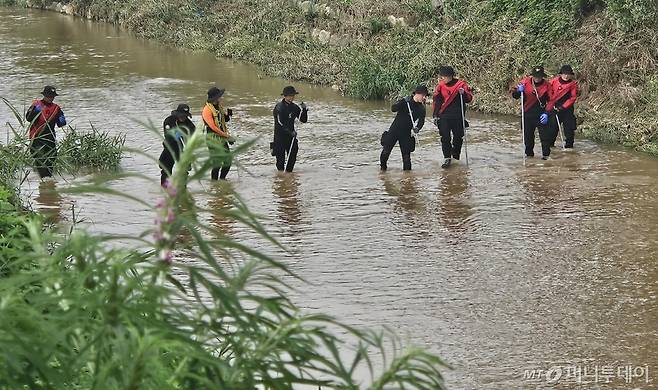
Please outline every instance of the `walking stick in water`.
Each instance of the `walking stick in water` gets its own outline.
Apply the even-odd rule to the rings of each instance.
[[[524,92],[521,92],[521,97],[520,95],[521,103],[521,111],[522,131],[523,152],[523,158],[525,164],[526,156],[526,150],[525,133],[524,102]],[[534,138],[534,133],[533,136]]]
[[[462,114],[462,118],[463,130],[464,134],[463,137],[464,149],[466,160],[466,165],[468,169],[469,163],[467,147],[467,137],[465,116],[465,112],[463,95],[464,94],[460,93],[461,108]]]
[[[561,121],[560,120],[559,115],[556,111],[556,119],[558,126],[560,136],[562,144],[562,150],[565,150],[565,143],[563,133],[563,125]]]
[[[295,139],[296,141],[296,136],[294,136],[291,142],[290,149],[289,147],[288,159],[289,159],[292,152],[292,149],[294,145]]]

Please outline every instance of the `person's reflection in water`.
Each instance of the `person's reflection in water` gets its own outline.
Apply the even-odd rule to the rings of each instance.
[[[423,215],[424,205],[422,201],[422,194],[418,191],[417,178],[413,173],[405,173],[398,179],[388,174],[381,174],[380,177],[383,181],[384,189],[386,193],[396,199],[394,210],[401,213],[405,220],[411,220],[420,214]]]
[[[35,199],[37,210],[46,217],[46,222],[54,224],[63,221],[62,210],[62,198],[58,192],[54,181],[50,180],[40,181],[38,195]]]
[[[441,181],[439,185],[439,197],[438,201],[439,209],[439,216],[441,221],[450,231],[462,233],[469,230],[470,219],[473,214],[472,206],[467,203],[467,191],[469,187],[468,172],[456,169],[454,170],[441,170]]]
[[[293,173],[286,174],[278,173],[274,179],[273,184],[273,192],[277,206],[278,215],[277,219],[282,224],[291,227],[292,234],[300,232],[295,227],[300,225],[302,217],[302,211],[301,202],[299,198],[299,180],[297,174]]]
[[[535,209],[539,215],[551,215],[557,213],[563,203],[564,193],[559,175],[553,173],[540,170],[525,170],[518,173],[518,181],[523,189],[525,190],[527,202],[527,206]]]
[[[233,208],[232,192],[226,190],[230,188],[230,184],[225,182],[218,182],[209,192],[208,206],[210,214],[210,225],[216,229],[219,234],[228,237],[233,233],[233,226],[236,220],[229,214]]]

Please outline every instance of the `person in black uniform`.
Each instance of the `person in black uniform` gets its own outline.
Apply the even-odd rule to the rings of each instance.
[[[425,100],[429,93],[426,86],[420,85],[414,90],[412,95],[404,97],[392,105],[391,110],[397,114],[389,129],[382,134],[381,140],[382,150],[380,156],[380,167],[382,171],[386,171],[388,159],[395,144],[399,142],[403,163],[403,170],[411,170],[411,153],[415,150],[416,142],[415,137],[423,126],[425,121],[426,112],[425,105]]]
[[[186,104],[180,104],[163,122],[164,135],[163,150],[159,158],[159,165],[161,169],[161,185],[164,185],[166,180],[171,174],[176,161],[178,161],[184,146],[184,139],[192,134],[195,130],[195,126],[190,119],[191,115],[189,106]]]
[[[270,146],[272,150],[272,155],[276,157],[276,166],[278,171],[283,171],[292,172],[295,164],[298,151],[298,142],[296,138],[297,134],[294,125],[297,118],[303,123],[306,123],[308,119],[308,109],[303,101],[299,106],[293,102],[298,93],[293,86],[286,86],[283,90],[282,94],[283,98],[275,107],[273,111],[274,123],[274,140]],[[288,154],[288,161],[286,166],[286,154]]]

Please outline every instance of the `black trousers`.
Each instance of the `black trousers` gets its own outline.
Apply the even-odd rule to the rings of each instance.
[[[213,133],[208,133],[206,138],[207,144],[209,150],[211,163],[213,167],[211,171],[211,179],[214,180],[226,178],[230,170],[232,162],[232,157],[228,141]]]
[[[278,171],[283,171],[292,172],[294,168],[299,148],[297,139],[289,136],[285,136],[281,135],[280,137],[275,137],[273,153],[276,158],[276,166]],[[286,165],[286,155],[289,158]]]
[[[554,113],[556,112],[550,113],[548,126],[551,132],[551,141],[553,146],[559,135],[559,130],[558,119],[561,124],[564,132],[563,137],[564,135],[565,148],[573,148],[575,139],[575,132],[577,125],[575,116],[571,110]]]
[[[462,118],[458,117],[441,117],[439,120],[439,131],[441,139],[442,151],[445,159],[453,157],[458,160],[460,159],[461,150],[463,142],[464,132],[464,128]]]
[[[526,156],[534,156],[535,138],[535,132],[538,131],[541,144],[542,152],[542,156],[550,156],[550,148],[554,140],[552,131],[548,125],[545,126],[540,124],[539,115],[531,114],[525,114],[524,119],[525,130],[524,132],[525,152]]]
[[[396,143],[399,143],[403,162],[403,170],[412,170],[411,158],[411,154],[415,149],[415,139],[411,137],[410,128],[408,131],[400,130],[390,130],[383,135],[381,140],[382,148],[383,146],[380,156],[380,166],[382,170],[387,170],[387,163],[391,153]]]
[[[54,167],[57,157],[57,153],[55,137],[51,134],[46,134],[42,133],[35,137],[32,141],[30,148],[31,155],[34,161],[34,165],[38,173],[41,178],[48,177],[52,177],[54,171]]]
[[[173,167],[178,160],[183,149],[183,146],[174,139],[173,140],[166,138],[166,140],[163,144],[163,150],[159,158],[159,165],[161,169],[161,185],[164,184],[165,180],[170,176],[173,171]]]

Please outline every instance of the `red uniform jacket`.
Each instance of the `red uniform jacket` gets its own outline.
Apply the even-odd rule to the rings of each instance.
[[[32,104],[28,113],[32,112],[34,107],[40,107],[41,111],[36,116],[29,130],[29,135],[30,139],[33,139],[40,134],[44,127],[48,126],[51,128],[50,131],[54,131],[55,122],[61,113],[61,109],[56,103],[46,103],[42,100],[35,100]],[[30,120],[31,115],[28,114],[28,120]]]
[[[464,103],[469,103],[472,101],[473,97],[472,91],[466,82],[457,78],[455,84],[449,85],[441,81],[439,82],[435,88],[433,96],[433,101],[432,105],[434,116],[437,117],[444,113],[449,106],[459,97],[459,89],[464,87]]]
[[[550,113],[554,107],[561,106],[560,109],[565,110],[571,109],[576,101],[578,90],[578,85],[576,81],[572,80],[568,82],[563,81],[559,75],[549,82],[549,100],[545,110]]]
[[[535,84],[533,81],[533,77],[529,76],[520,81],[524,86],[524,106],[523,108],[524,112],[528,112],[532,108],[533,108],[539,101],[540,105],[545,105],[549,98],[549,81],[545,81],[540,84]],[[519,98],[515,93],[514,98]]]

